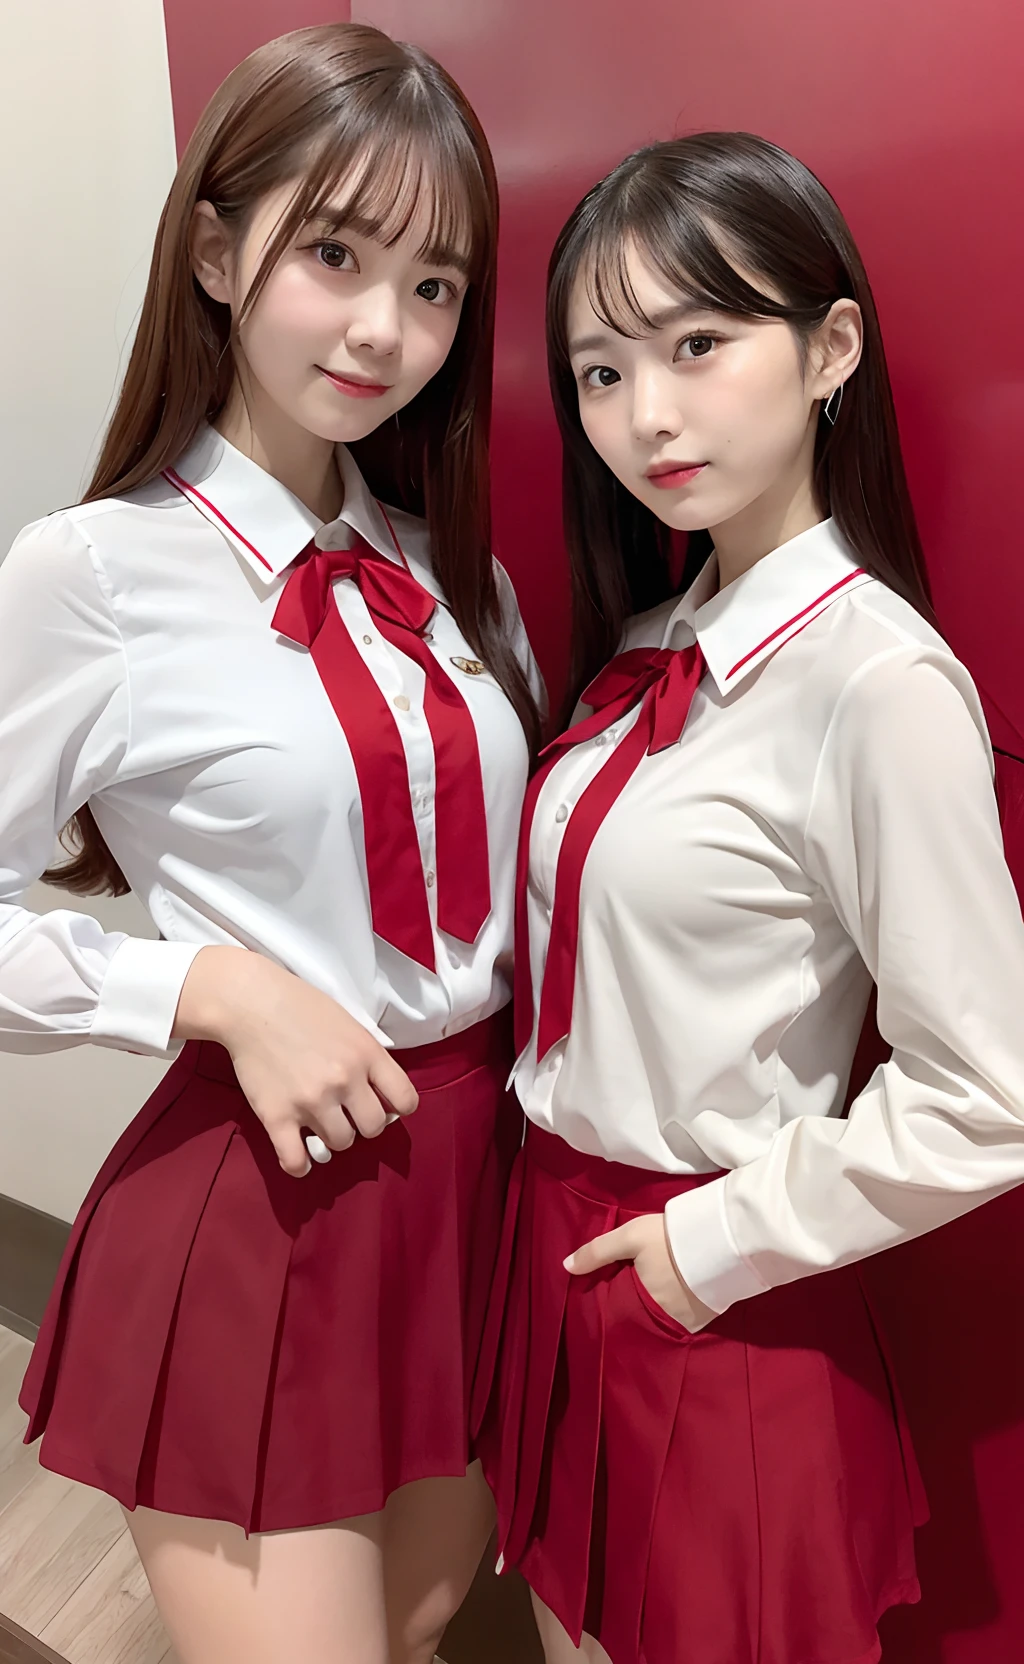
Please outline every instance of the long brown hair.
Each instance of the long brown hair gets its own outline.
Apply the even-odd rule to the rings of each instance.
[[[648,146],[629,156],[583,198],[559,236],[550,262],[547,311],[549,372],[563,444],[564,518],[573,579],[573,641],[570,699],[615,651],[626,615],[652,607],[671,594],[669,529],[616,479],[589,443],[583,430],[567,339],[568,302],[581,273],[596,311],[614,330],[637,339],[652,328],[629,284],[626,259],[633,246],[674,289],[707,309],[744,316],[783,319],[806,341],[839,298],[854,299],[863,313],[864,341],[860,366],[846,385],[835,427],[819,417],[813,485],[822,512],[831,515],[861,564],[933,621],[930,592],[906,477],[878,316],[863,264],[841,211],[820,181],[798,160],[765,139],[738,131],[699,134]],[[711,547],[708,533],[691,534],[684,579],[691,578]],[[748,281],[737,267],[765,285],[778,299]]]
[[[427,518],[436,573],[461,632],[490,667],[517,710],[533,749],[540,721],[525,677],[503,635],[491,556],[488,460],[497,247],[498,199],[493,164],[483,131],[458,86],[428,54],[365,25],[336,24],[297,30],[259,48],[230,74],[207,106],[184,154],[160,221],[145,299],[128,368],[85,501],[126,494],[152,480],[187,449],[203,422],[215,419],[227,400],[234,376],[232,341],[279,259],[305,221],[315,219],[345,186],[345,219],[390,245],[404,233],[424,195],[430,194],[432,218],[424,253],[441,261],[469,245],[469,281],[455,341],[442,370],[384,431],[354,448],[377,495]],[[188,240],[196,203],[208,200],[237,235],[243,234],[261,198],[294,179],[298,187],[268,247],[234,328],[228,307],[211,300],[193,276]],[[44,879],[77,893],[125,893],[129,887],[85,804],[61,836],[74,859],[45,872]]]

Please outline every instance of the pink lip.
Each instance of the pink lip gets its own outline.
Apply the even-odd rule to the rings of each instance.
[[[388,385],[357,380],[339,375],[317,366],[328,381],[348,396],[356,398],[378,398],[391,389]]]
[[[670,464],[648,471],[647,476],[652,485],[665,490],[678,489],[693,480],[707,464],[685,465]]]

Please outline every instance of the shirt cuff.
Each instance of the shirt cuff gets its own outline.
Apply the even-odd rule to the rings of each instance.
[[[666,1229],[670,1250],[679,1274],[695,1296],[720,1315],[736,1302],[766,1292],[766,1286],[740,1255],[726,1213],[727,1175],[670,1199],[665,1209]]]
[[[181,1049],[181,1042],[172,1042],[171,1035],[183,984],[193,961],[204,944],[191,944],[127,937],[113,954],[102,983],[89,1038],[96,1045],[172,1059]]]

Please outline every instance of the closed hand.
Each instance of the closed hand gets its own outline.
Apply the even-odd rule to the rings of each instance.
[[[241,1089],[269,1135],[283,1169],[292,1176],[303,1177],[311,1168],[302,1128],[318,1135],[329,1151],[346,1151],[358,1135],[370,1139],[382,1133],[391,1114],[406,1116],[415,1110],[418,1098],[410,1079],[384,1046],[333,999],[257,953],[238,948],[210,946],[196,956],[183,987],[174,1033],[183,1038],[215,1039],[229,1050]]]

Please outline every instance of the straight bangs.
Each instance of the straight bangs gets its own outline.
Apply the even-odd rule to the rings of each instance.
[[[266,250],[244,307],[243,317],[251,310],[278,260],[305,226],[322,225],[338,235],[346,228],[391,248],[405,235],[427,202],[430,208],[418,253],[426,264],[452,267],[464,275],[470,285],[479,284],[493,266],[497,228],[492,196],[475,140],[456,109],[433,98],[428,102],[416,78],[408,76],[398,85],[379,79],[360,100],[349,98],[301,161],[301,180]]]
[[[596,227],[589,246],[581,249],[579,274],[595,313],[609,329],[634,340],[653,332],[656,326],[639,301],[629,275],[629,261],[632,252],[675,293],[701,309],[737,315],[767,317],[778,316],[789,310],[751,285],[724,256],[704,219],[677,200],[638,204],[638,211],[614,216],[621,224],[605,221]]]
[[[654,332],[656,326],[639,301],[629,275],[630,256],[634,254],[679,297],[702,309],[737,316],[785,320],[801,334],[813,331],[824,319],[830,307],[801,277],[798,267],[786,273],[786,299],[770,294],[749,279],[765,279],[778,268],[777,251],[758,248],[757,217],[739,221],[752,235],[726,233],[716,222],[712,205],[675,170],[659,167],[658,151],[641,152],[583,203],[552,264],[549,297],[549,338],[560,369],[568,367],[567,319],[572,290],[581,281],[595,313],[609,329],[634,340]],[[835,300],[845,291],[837,272]]]

